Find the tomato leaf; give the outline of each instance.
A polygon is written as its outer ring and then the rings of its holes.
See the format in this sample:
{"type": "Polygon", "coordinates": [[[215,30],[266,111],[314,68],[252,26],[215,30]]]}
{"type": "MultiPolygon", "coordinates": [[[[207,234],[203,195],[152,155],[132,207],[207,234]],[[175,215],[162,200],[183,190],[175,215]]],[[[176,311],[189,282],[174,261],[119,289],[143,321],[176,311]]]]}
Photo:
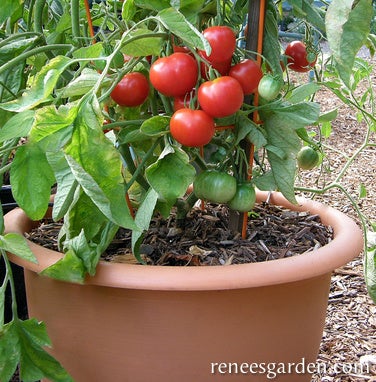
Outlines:
{"type": "Polygon", "coordinates": [[[139,29],[135,32],[129,33],[125,40],[125,45],[121,48],[121,52],[133,57],[142,56],[155,55],[159,55],[161,51],[162,42],[163,42],[162,38],[154,35],[154,33],[147,29],[139,29]],[[142,36],[142,38],[134,38],[137,36],[142,36]]]}
{"type": "Polygon", "coordinates": [[[264,191],[273,191],[277,189],[278,188],[276,184],[274,176],[272,171],[269,171],[259,176],[255,177],[254,176],[253,183],[254,181],[256,187],[261,190],[264,191]]]}
{"type": "Polygon", "coordinates": [[[0,82],[2,85],[0,88],[0,99],[2,102],[14,100],[15,96],[23,89],[25,88],[25,80],[24,76],[25,66],[25,62],[22,62],[15,65],[9,69],[4,71],[0,74],[0,82]]]}
{"type": "Polygon", "coordinates": [[[57,110],[53,104],[39,109],[35,112],[35,120],[30,133],[30,140],[32,141],[39,142],[51,136],[57,145],[58,146],[51,145],[51,140],[47,143],[49,151],[56,151],[60,149],[59,138],[57,141],[55,135],[59,131],[68,127],[73,128],[73,123],[77,115],[78,107],[74,106],[72,107],[62,106],[57,110]]]}
{"type": "Polygon", "coordinates": [[[155,116],[146,120],[142,123],[140,131],[144,134],[148,136],[156,137],[165,135],[168,131],[170,121],[170,117],[160,116],[155,116]]]}
{"type": "Polygon", "coordinates": [[[294,183],[296,171],[296,155],[301,146],[299,138],[293,128],[280,124],[279,119],[280,113],[275,113],[265,120],[264,119],[264,124],[267,134],[268,143],[267,150],[268,156],[275,182],[279,190],[291,203],[296,203],[294,188],[294,183]],[[272,146],[276,147],[284,153],[284,155],[275,152],[271,147],[272,146]]]}
{"type": "Polygon", "coordinates": [[[65,253],[64,257],[52,265],[44,269],[40,274],[57,280],[69,281],[73,283],[78,283],[82,284],[84,281],[86,273],[86,269],[82,260],[77,256],[73,250],[69,250],[65,253]]]}
{"type": "Polygon", "coordinates": [[[150,9],[150,10],[157,11],[162,10],[171,6],[170,1],[171,0],[134,0],[135,5],[136,5],[141,8],[150,9]]]}
{"type": "Polygon", "coordinates": [[[263,134],[259,129],[256,123],[241,114],[238,118],[237,138],[234,144],[239,144],[240,141],[246,137],[254,144],[256,149],[258,149],[266,145],[267,143],[266,139],[263,134]]]}
{"type": "Polygon", "coordinates": [[[367,189],[366,187],[362,182],[359,186],[359,198],[363,198],[367,197],[367,189]]]}
{"type": "Polygon", "coordinates": [[[20,12],[22,8],[23,4],[23,2],[11,0],[3,0],[1,5],[0,20],[0,24],[4,23],[5,22],[7,18],[12,17],[17,11],[20,12]]]}
{"type": "Polygon", "coordinates": [[[123,2],[122,9],[122,19],[125,20],[129,20],[133,19],[137,11],[137,8],[135,4],[135,0],[129,0],[125,2],[123,2]]]}
{"type": "Polygon", "coordinates": [[[45,377],[55,382],[73,382],[73,380],[63,368],[60,363],[44,350],[43,347],[51,345],[46,329],[45,324],[34,319],[30,319],[23,321],[16,319],[3,326],[0,337],[0,380],[5,381],[10,380],[16,369],[18,362],[20,366],[20,378],[24,381],[35,381],[45,377]]]}
{"type": "Polygon", "coordinates": [[[20,112],[34,108],[46,100],[52,93],[61,75],[64,71],[71,63],[71,59],[63,56],[58,56],[53,59],[40,70],[35,79],[30,89],[26,90],[24,94],[19,98],[6,103],[0,104],[0,108],[6,110],[20,112]]]}
{"type": "Polygon", "coordinates": [[[139,208],[135,217],[135,221],[138,226],[143,230],[141,231],[132,231],[132,251],[138,261],[142,263],[143,261],[140,256],[140,246],[143,236],[143,232],[147,230],[149,227],[152,216],[153,216],[155,207],[158,200],[158,193],[151,187],[146,194],[144,199],[139,208]]]}
{"type": "Polygon", "coordinates": [[[91,199],[105,216],[116,224],[131,229],[137,229],[129,210],[125,200],[124,186],[124,182],[122,174],[122,162],[120,154],[102,132],[102,117],[97,99],[92,95],[82,101],[76,120],[74,122],[74,129],[71,140],[67,145],[65,149],[66,159],[74,176],[84,191],[91,199]],[[101,150],[96,149],[101,146],[101,150]]]}
{"type": "Polygon", "coordinates": [[[280,54],[280,47],[278,37],[279,30],[278,25],[276,21],[277,17],[274,12],[275,12],[274,8],[272,9],[268,8],[265,15],[265,24],[263,46],[263,53],[271,69],[272,73],[278,77],[278,78],[282,78],[283,74],[280,62],[281,59],[280,54]]]}
{"type": "Polygon", "coordinates": [[[211,48],[209,43],[202,35],[179,11],[173,8],[168,8],[160,11],[158,15],[161,21],[169,31],[184,41],[189,45],[198,49],[203,50],[210,56],[211,48]]]}
{"type": "Polygon", "coordinates": [[[59,151],[58,152],[48,153],[46,155],[49,163],[54,172],[57,184],[57,189],[54,198],[53,212],[52,216],[54,220],[58,220],[62,218],[66,213],[73,202],[73,197],[78,185],[78,183],[73,175],[67,162],[63,152],[59,151]]]}
{"type": "MultiPolygon", "coordinates": [[[[64,248],[69,250],[68,251],[72,251],[82,261],[86,271],[92,276],[96,274],[96,267],[100,258],[101,253],[105,248],[101,244],[105,245],[109,242],[105,239],[102,243],[100,240],[99,244],[88,241],[83,230],[78,235],[69,240],[64,241],[64,248]]],[[[106,230],[107,232],[106,238],[108,238],[111,242],[113,238],[118,228],[119,227],[112,224],[113,223],[109,223],[106,230]]]]}
{"type": "Polygon", "coordinates": [[[55,181],[54,175],[46,157],[45,153],[37,143],[29,141],[27,144],[18,148],[15,155],[10,172],[10,177],[13,195],[19,206],[25,211],[28,216],[34,220],[38,220],[44,217],[47,210],[51,192],[51,188],[55,181]]]}
{"type": "Polygon", "coordinates": [[[357,1],[351,0],[333,0],[328,8],[326,15],[326,27],[327,37],[329,44],[339,75],[346,86],[350,87],[350,78],[356,55],[360,48],[366,43],[370,30],[370,25],[373,13],[372,2],[368,0],[361,0],[357,1]]]}
{"type": "Polygon", "coordinates": [[[293,104],[302,102],[306,100],[317,92],[320,88],[319,84],[312,82],[308,82],[310,83],[307,83],[297,87],[291,91],[292,92],[285,97],[287,98],[289,102],[293,104]]]}
{"type": "Polygon", "coordinates": [[[35,263],[37,263],[37,260],[27,244],[26,239],[22,236],[18,234],[14,233],[9,233],[3,236],[0,236],[0,248],[28,261],[35,263]]]}
{"type": "Polygon", "coordinates": [[[314,3],[309,0],[291,0],[290,2],[293,8],[293,12],[298,18],[307,20],[307,21],[318,29],[322,31],[325,29],[325,25],[324,20],[314,3]]]}
{"type": "MultiPolygon", "coordinates": [[[[19,55],[24,51],[31,46],[37,41],[38,37],[32,37],[28,38],[22,38],[14,40],[8,42],[4,45],[0,47],[0,63],[1,65],[7,62],[13,58],[18,56],[19,55]]],[[[13,2],[13,0],[9,1],[13,2]]],[[[2,7],[2,11],[3,13],[3,9],[2,7]]]]}
{"type": "MultiPolygon", "coordinates": [[[[62,97],[74,97],[86,94],[88,92],[92,89],[98,80],[100,76],[98,72],[92,69],[85,68],[80,75],[66,86],[61,94],[62,97]]],[[[105,79],[102,83],[102,85],[109,83],[109,80],[105,79]]]]}
{"type": "Polygon", "coordinates": [[[7,121],[0,130],[0,141],[3,141],[15,138],[19,138],[28,135],[34,122],[34,111],[28,110],[20,113],[15,114],[12,118],[7,121]]]}
{"type": "Polygon", "coordinates": [[[330,122],[334,120],[337,117],[338,113],[338,109],[334,109],[332,110],[331,110],[322,114],[320,114],[318,121],[319,123],[330,122]]]}
{"type": "Polygon", "coordinates": [[[64,235],[64,240],[70,240],[76,236],[80,235],[82,229],[85,227],[85,236],[87,240],[91,240],[97,236],[105,223],[106,219],[104,215],[89,197],[78,187],[76,190],[74,197],[67,213],[69,217],[69,224],[64,224],[60,236],[60,240],[62,241],[64,235]]]}
{"type": "Polygon", "coordinates": [[[331,122],[323,122],[320,129],[321,133],[324,138],[329,138],[329,137],[331,134],[332,130],[332,126],[331,122]]]}
{"type": "Polygon", "coordinates": [[[103,43],[99,42],[97,43],[86,47],[82,47],[76,50],[72,53],[73,58],[84,59],[95,58],[99,57],[103,49],[103,43]]]}
{"type": "Polygon", "coordinates": [[[262,114],[264,117],[266,113],[268,118],[272,117],[275,118],[276,126],[283,128],[287,128],[298,129],[305,126],[316,123],[319,118],[320,108],[320,104],[313,102],[303,102],[295,104],[281,103],[279,107],[276,104],[272,105],[269,109],[266,107],[262,114]]]}
{"type": "Polygon", "coordinates": [[[177,148],[173,149],[172,146],[167,146],[156,162],[149,166],[146,170],[146,176],[149,183],[159,195],[160,197],[168,202],[174,203],[177,198],[183,196],[189,186],[193,181],[196,171],[193,166],[189,162],[189,156],[182,150],[177,148]]]}

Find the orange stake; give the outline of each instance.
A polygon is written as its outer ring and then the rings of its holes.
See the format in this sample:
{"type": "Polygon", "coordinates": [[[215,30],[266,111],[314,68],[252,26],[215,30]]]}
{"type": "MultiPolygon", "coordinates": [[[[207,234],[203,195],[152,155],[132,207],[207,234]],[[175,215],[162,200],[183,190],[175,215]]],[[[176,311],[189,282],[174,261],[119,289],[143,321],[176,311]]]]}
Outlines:
{"type": "Polygon", "coordinates": [[[94,30],[89,5],[88,0],[84,0],[85,7],[87,19],[89,30],[90,35],[92,38],[92,42],[94,45],[96,41],[95,40],[94,35],[95,37],[94,30]]]}
{"type": "MultiPolygon", "coordinates": [[[[263,43],[265,20],[265,14],[266,0],[260,0],[259,19],[258,29],[257,52],[258,53],[256,59],[257,63],[261,66],[261,56],[263,48],[263,43]]],[[[254,159],[254,145],[252,144],[250,145],[249,162],[249,170],[247,176],[248,180],[251,180],[252,176],[252,171],[254,159]]],[[[242,238],[245,239],[246,237],[246,233],[248,222],[248,215],[245,211],[243,218],[242,231],[242,238]]],[[[254,97],[253,103],[257,108],[259,101],[259,96],[257,91],[254,97]]],[[[259,121],[259,116],[257,110],[253,114],[253,121],[258,124],[259,121]]]]}

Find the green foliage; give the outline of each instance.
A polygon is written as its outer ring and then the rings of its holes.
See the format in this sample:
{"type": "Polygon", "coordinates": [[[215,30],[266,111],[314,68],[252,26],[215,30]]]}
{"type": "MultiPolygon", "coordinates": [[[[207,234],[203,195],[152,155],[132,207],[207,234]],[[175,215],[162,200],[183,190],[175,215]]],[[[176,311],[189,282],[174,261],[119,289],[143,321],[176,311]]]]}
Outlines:
{"type": "Polygon", "coordinates": [[[372,11],[372,3],[368,0],[352,1],[354,0],[333,0],[327,11],[326,22],[326,28],[329,43],[333,53],[334,61],[340,77],[348,87],[350,84],[350,79],[356,55],[360,48],[365,44],[370,31],[370,25],[373,12],[372,11]]]}
{"type": "Polygon", "coordinates": [[[17,364],[19,364],[21,380],[27,382],[33,382],[45,377],[57,382],[73,382],[73,380],[57,361],[42,348],[51,345],[47,334],[45,325],[35,319],[31,319],[23,321],[16,319],[4,325],[0,332],[0,379],[3,381],[9,381],[16,369],[17,364]]]}

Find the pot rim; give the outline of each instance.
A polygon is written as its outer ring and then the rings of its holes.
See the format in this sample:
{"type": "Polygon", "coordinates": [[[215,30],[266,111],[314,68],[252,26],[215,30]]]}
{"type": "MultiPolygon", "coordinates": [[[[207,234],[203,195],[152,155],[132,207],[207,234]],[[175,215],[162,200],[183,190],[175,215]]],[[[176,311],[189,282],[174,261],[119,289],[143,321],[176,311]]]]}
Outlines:
{"type": "MultiPolygon", "coordinates": [[[[111,263],[100,261],[95,276],[88,276],[85,281],[85,285],[97,285],[122,288],[147,290],[164,290],[168,291],[179,290],[194,291],[239,289],[253,287],[259,287],[299,281],[316,277],[329,273],[352,260],[360,254],[364,244],[362,232],[353,219],[339,211],[322,203],[301,197],[297,198],[298,205],[291,204],[278,191],[273,193],[257,191],[257,202],[262,202],[268,200],[272,204],[288,208],[292,210],[312,213],[320,216],[322,223],[333,228],[334,236],[332,241],[326,245],[315,250],[291,257],[263,262],[223,266],[189,267],[163,266],[147,266],[132,264],[111,263]]],[[[42,247],[28,240],[29,245],[33,252],[40,251],[36,255],[39,264],[35,264],[10,254],[11,261],[34,272],[39,272],[59,260],[63,255],[58,252],[42,247]]],[[[22,234],[30,230],[33,223],[21,209],[17,208],[7,213],[4,217],[6,232],[16,232],[22,234]]]]}

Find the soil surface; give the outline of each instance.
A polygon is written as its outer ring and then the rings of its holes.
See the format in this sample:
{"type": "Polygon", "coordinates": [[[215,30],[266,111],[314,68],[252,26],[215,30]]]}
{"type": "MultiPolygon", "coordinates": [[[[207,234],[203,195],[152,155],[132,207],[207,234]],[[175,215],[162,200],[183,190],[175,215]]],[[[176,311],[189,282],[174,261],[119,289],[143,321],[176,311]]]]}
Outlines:
{"type": "MultiPolygon", "coordinates": [[[[314,250],[328,243],[332,237],[331,227],[327,227],[321,224],[319,216],[303,212],[295,212],[265,203],[256,205],[248,219],[248,223],[245,238],[240,233],[229,230],[230,211],[226,206],[222,205],[205,204],[195,207],[188,215],[184,221],[184,227],[176,221],[174,212],[167,220],[158,216],[152,219],[151,225],[142,242],[140,250],[142,261],[148,265],[171,266],[205,266],[238,264],[268,261],[297,255],[314,250]]],[[[120,229],[116,237],[102,256],[102,260],[121,263],[138,263],[131,249],[131,231],[120,229]]],[[[57,235],[61,225],[47,220],[27,235],[30,240],[58,252],[57,241],[57,235]]]]}

